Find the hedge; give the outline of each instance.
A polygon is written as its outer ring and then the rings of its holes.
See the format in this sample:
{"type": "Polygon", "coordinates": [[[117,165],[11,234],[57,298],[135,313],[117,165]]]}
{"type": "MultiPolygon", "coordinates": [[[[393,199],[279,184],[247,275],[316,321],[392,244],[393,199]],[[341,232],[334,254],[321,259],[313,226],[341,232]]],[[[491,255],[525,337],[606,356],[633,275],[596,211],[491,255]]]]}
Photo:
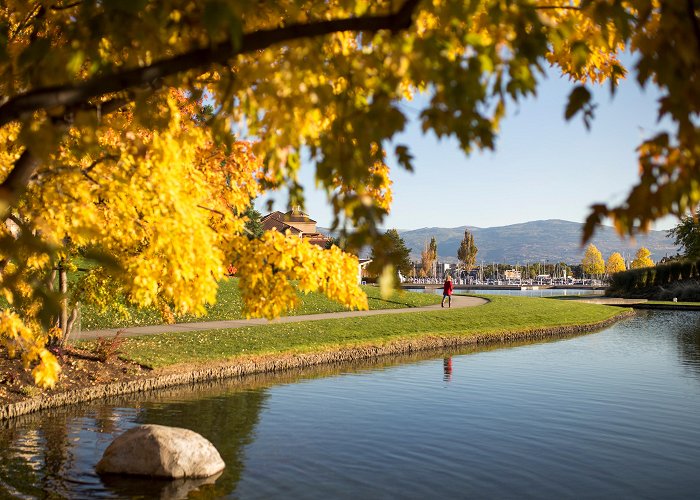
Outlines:
{"type": "Polygon", "coordinates": [[[613,274],[610,278],[609,292],[624,293],[654,287],[665,287],[676,282],[686,280],[699,278],[700,260],[680,260],[651,267],[633,269],[613,274]]]}

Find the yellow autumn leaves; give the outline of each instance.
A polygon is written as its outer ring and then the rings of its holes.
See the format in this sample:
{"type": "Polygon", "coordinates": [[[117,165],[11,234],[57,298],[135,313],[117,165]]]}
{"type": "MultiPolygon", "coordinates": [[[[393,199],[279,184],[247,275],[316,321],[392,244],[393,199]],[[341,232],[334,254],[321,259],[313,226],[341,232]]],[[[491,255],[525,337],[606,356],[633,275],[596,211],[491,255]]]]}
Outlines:
{"type": "MultiPolygon", "coordinates": [[[[201,313],[205,304],[214,300],[217,281],[230,261],[247,270],[244,286],[251,314],[274,316],[294,302],[287,280],[298,280],[303,291],[316,286],[354,308],[363,304],[351,285],[355,272],[346,258],[307,247],[304,242],[249,242],[243,238],[246,206],[265,188],[289,187],[293,204],[304,201],[297,177],[303,157],[316,164],[316,184],[325,189],[334,212],[334,226],[353,228],[353,247],[376,242],[391,201],[391,183],[383,149],[389,147],[400,167],[413,168],[409,146],[395,142],[412,114],[424,131],[456,138],[464,151],[494,148],[500,120],[511,106],[535,92],[547,61],[575,81],[599,84],[626,75],[615,54],[625,46],[636,52],[638,82],[660,87],[660,116],[672,118],[671,132],[647,140],[640,149],[640,181],[620,207],[593,205],[585,236],[607,215],[621,233],[643,230],[657,217],[690,209],[700,201],[698,177],[698,57],[697,44],[676,42],[697,39],[698,8],[684,2],[544,0],[325,1],[195,0],[72,2],[8,0],[0,6],[0,140],[0,214],[12,218],[17,234],[0,231],[3,293],[27,325],[36,319],[47,329],[52,324],[44,306],[56,297],[40,293],[48,274],[73,251],[104,254],[102,264],[134,303],[156,306],[171,320],[177,313],[201,313]],[[408,107],[403,99],[425,91],[418,109],[408,107]]],[[[593,116],[592,94],[582,84],[571,93],[566,117],[582,111],[586,124],[593,116]]]]}
{"type": "Polygon", "coordinates": [[[367,299],[358,284],[358,262],[356,257],[342,252],[336,245],[325,250],[302,239],[297,236],[285,235],[275,231],[265,232],[261,239],[248,240],[245,236],[234,239],[234,262],[238,269],[239,283],[249,316],[275,318],[292,308],[298,303],[297,290],[304,293],[319,291],[352,309],[367,309],[367,299]],[[291,280],[296,281],[296,286],[292,285],[291,280]]]}
{"type": "MultiPolygon", "coordinates": [[[[34,378],[40,386],[53,386],[60,369],[53,355],[44,347],[46,337],[36,319],[48,305],[32,294],[38,285],[37,279],[46,279],[58,259],[66,257],[67,241],[71,248],[99,250],[111,263],[109,270],[99,268],[88,274],[82,296],[104,307],[107,293],[121,291],[135,305],[160,308],[165,320],[174,321],[179,314],[205,314],[205,305],[216,301],[217,284],[229,262],[237,267],[246,308],[249,316],[277,317],[297,303],[291,280],[298,281],[297,288],[303,292],[319,291],[351,308],[367,308],[366,299],[357,282],[357,259],[343,253],[336,247],[326,251],[301,239],[273,232],[256,241],[245,236],[243,212],[260,192],[261,166],[248,143],[239,141],[226,148],[215,145],[207,128],[193,118],[198,109],[179,92],[170,91],[152,103],[168,116],[168,126],[153,131],[140,126],[129,109],[107,116],[97,130],[73,130],[64,147],[39,169],[15,213],[22,226],[19,239],[34,233],[41,235],[41,244],[20,246],[5,229],[5,244],[2,255],[7,262],[0,279],[8,299],[22,314],[4,310],[0,338],[10,354],[21,353],[26,366],[34,362],[34,378]],[[117,289],[104,288],[104,276],[119,284],[117,289]]],[[[376,175],[383,179],[381,167],[375,167],[376,175]]]]}

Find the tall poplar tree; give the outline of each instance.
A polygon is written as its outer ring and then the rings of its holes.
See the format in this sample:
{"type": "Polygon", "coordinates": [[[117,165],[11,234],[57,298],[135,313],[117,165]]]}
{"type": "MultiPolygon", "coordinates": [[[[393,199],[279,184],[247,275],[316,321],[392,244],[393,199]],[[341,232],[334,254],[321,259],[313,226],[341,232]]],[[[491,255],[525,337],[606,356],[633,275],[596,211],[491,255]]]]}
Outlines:
{"type": "Polygon", "coordinates": [[[466,271],[470,271],[475,266],[478,249],[474,241],[472,233],[465,229],[464,236],[457,251],[457,257],[464,267],[466,271]]]}
{"type": "Polygon", "coordinates": [[[437,242],[435,237],[431,237],[431,238],[428,250],[430,255],[431,269],[432,276],[435,277],[436,275],[436,265],[438,257],[438,253],[437,242]]]}

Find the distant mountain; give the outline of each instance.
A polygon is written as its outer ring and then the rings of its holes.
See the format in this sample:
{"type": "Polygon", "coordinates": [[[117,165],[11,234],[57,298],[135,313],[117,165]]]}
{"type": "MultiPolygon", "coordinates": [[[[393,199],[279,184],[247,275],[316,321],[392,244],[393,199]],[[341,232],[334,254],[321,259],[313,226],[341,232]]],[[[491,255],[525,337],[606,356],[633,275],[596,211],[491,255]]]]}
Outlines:
{"type": "MultiPolygon", "coordinates": [[[[540,262],[546,260],[552,262],[580,263],[585,250],[580,244],[583,224],[574,222],[553,219],[529,222],[499,227],[483,228],[464,226],[453,228],[440,228],[436,227],[411,230],[399,230],[400,235],[411,250],[413,259],[418,260],[425,243],[433,236],[437,241],[440,261],[457,262],[456,255],[466,227],[473,233],[478,250],[477,260],[486,262],[511,263],[540,262]]],[[[638,248],[644,246],[650,250],[652,259],[656,261],[667,255],[675,255],[678,251],[671,238],[666,237],[667,231],[650,231],[647,235],[639,236],[632,242],[620,238],[612,227],[601,226],[597,230],[592,242],[601,252],[606,261],[612,252],[618,251],[626,258],[633,258],[638,248]]]]}

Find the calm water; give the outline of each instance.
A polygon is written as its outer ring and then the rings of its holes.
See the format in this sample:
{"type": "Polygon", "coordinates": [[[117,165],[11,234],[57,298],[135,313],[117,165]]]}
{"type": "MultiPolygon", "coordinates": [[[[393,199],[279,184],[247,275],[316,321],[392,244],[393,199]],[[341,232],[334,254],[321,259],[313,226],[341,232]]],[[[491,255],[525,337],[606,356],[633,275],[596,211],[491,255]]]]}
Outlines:
{"type": "Polygon", "coordinates": [[[90,498],[135,496],[173,498],[190,496],[244,498],[486,498],[697,498],[700,487],[700,313],[643,312],[604,331],[565,340],[381,360],[355,367],[324,367],[315,371],[256,377],[69,408],[15,419],[0,430],[0,496],[90,498]],[[111,438],[140,422],[189,427],[214,442],[228,466],[212,484],[100,479],[92,470],[111,438]]]}
{"type": "MultiPolygon", "coordinates": [[[[501,295],[535,297],[574,296],[591,295],[603,295],[605,290],[573,289],[546,289],[528,290],[486,289],[471,289],[469,290],[455,290],[454,294],[501,295]]],[[[442,295],[442,288],[437,289],[407,289],[413,292],[426,293],[433,293],[442,295]]]]}

